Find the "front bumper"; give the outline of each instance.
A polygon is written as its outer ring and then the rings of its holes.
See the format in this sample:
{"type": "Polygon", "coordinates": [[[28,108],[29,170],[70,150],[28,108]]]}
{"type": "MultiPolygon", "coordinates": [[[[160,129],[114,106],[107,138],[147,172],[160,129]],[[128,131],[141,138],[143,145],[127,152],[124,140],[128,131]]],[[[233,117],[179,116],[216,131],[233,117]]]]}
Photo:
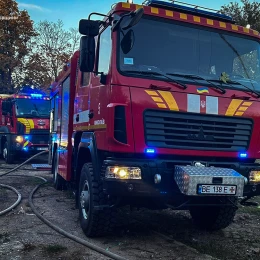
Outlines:
{"type": "Polygon", "coordinates": [[[23,138],[21,139],[23,140],[18,142],[17,139],[18,135],[13,135],[12,138],[12,149],[13,153],[26,153],[33,154],[41,151],[48,150],[48,142],[42,140],[40,144],[32,142],[30,136],[28,135],[22,136],[24,135],[19,135],[19,139],[23,138]]]}
{"type": "MultiPolygon", "coordinates": [[[[146,159],[113,159],[105,161],[102,174],[105,192],[111,196],[124,197],[157,197],[164,198],[166,197],[171,198],[189,196],[199,196],[195,193],[184,193],[176,178],[177,174],[176,169],[176,165],[180,165],[181,161],[177,163],[171,160],[155,159],[156,160],[146,159]],[[107,166],[139,167],[142,172],[142,180],[127,180],[109,179],[105,178],[105,170],[107,166]],[[161,182],[156,184],[154,180],[156,174],[161,175],[161,182]]],[[[217,164],[221,165],[221,169],[215,165],[214,171],[204,179],[204,183],[199,183],[202,184],[212,184],[212,177],[219,177],[218,170],[224,171],[227,175],[233,171],[238,173],[237,177],[235,177],[224,180],[222,184],[233,184],[240,187],[235,195],[239,197],[245,196],[251,197],[260,195],[260,184],[247,184],[244,177],[248,179],[250,170],[260,169],[260,164],[246,164],[238,162],[237,163],[231,162],[218,162],[217,164]]],[[[189,166],[197,170],[202,169],[202,167],[189,166]]],[[[203,167],[203,170],[206,171],[213,168],[203,167]]],[[[181,167],[185,166],[189,163],[185,162],[181,167]]],[[[194,185],[199,184],[195,180],[194,185]]]]}

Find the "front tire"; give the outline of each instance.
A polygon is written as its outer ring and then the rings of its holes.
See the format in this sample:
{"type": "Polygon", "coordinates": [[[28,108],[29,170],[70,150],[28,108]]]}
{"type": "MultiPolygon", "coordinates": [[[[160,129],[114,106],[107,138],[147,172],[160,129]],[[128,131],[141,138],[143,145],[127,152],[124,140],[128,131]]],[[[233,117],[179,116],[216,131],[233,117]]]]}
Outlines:
{"type": "Polygon", "coordinates": [[[3,151],[2,149],[2,154],[4,159],[7,164],[12,164],[14,161],[13,156],[11,156],[10,149],[10,147],[7,141],[4,143],[3,151]]]}
{"type": "Polygon", "coordinates": [[[236,213],[237,207],[235,206],[237,203],[237,198],[233,197],[229,198],[224,198],[226,204],[231,204],[231,200],[235,205],[231,206],[227,206],[211,207],[203,206],[195,207],[190,209],[190,213],[195,224],[204,229],[212,231],[217,230],[223,229],[229,226],[233,221],[234,217],[236,213]]]}
{"type": "Polygon", "coordinates": [[[112,231],[115,223],[115,210],[112,208],[99,209],[95,209],[95,206],[107,205],[108,201],[103,191],[103,186],[101,182],[94,179],[93,167],[91,163],[86,163],[83,167],[81,173],[79,185],[78,199],[79,201],[79,216],[81,227],[86,236],[90,237],[94,237],[101,236],[108,233],[112,231]]]}

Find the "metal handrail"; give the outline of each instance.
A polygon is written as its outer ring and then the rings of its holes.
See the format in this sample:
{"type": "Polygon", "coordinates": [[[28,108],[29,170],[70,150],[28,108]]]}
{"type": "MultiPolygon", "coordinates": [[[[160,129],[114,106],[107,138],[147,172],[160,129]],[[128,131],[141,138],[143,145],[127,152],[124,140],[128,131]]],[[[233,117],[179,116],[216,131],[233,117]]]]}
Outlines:
{"type": "MultiPolygon", "coordinates": [[[[221,11],[210,8],[204,7],[197,5],[191,4],[184,2],[172,0],[164,0],[162,1],[173,3],[174,5],[174,3],[186,5],[188,7],[194,7],[194,9],[198,9],[198,8],[202,10],[206,10],[213,11],[217,13],[221,13],[219,12],[221,11]]],[[[150,1],[148,0],[146,0],[141,4],[144,5],[150,1]]]]}

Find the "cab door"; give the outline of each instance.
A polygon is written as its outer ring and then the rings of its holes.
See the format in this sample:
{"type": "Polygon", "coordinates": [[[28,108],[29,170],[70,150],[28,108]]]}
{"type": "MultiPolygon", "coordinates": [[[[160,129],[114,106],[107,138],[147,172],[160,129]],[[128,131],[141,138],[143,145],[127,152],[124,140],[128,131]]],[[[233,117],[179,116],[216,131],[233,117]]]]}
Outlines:
{"type": "Polygon", "coordinates": [[[98,142],[98,149],[105,149],[107,148],[105,143],[107,127],[107,118],[108,110],[107,106],[109,102],[109,98],[111,77],[112,72],[111,71],[112,42],[111,35],[111,26],[107,26],[109,27],[104,28],[99,35],[97,45],[95,70],[99,72],[99,73],[93,75],[91,79],[90,89],[89,111],[90,115],[89,122],[89,131],[95,131],[95,135],[98,142]]]}

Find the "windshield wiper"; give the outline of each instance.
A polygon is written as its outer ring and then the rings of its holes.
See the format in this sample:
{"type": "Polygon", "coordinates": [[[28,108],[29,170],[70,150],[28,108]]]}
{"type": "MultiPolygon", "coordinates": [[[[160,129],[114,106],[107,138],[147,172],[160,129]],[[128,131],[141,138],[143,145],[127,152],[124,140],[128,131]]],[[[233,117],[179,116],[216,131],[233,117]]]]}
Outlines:
{"type": "Polygon", "coordinates": [[[194,79],[200,79],[205,81],[209,83],[211,86],[212,87],[221,91],[222,94],[225,94],[226,92],[227,91],[223,88],[215,84],[210,80],[203,77],[199,75],[192,74],[188,74],[174,73],[167,73],[167,75],[178,76],[180,76],[186,78],[190,78],[194,80],[196,82],[198,82],[194,79]]]}
{"type": "MultiPolygon", "coordinates": [[[[260,97],[260,93],[243,84],[237,81],[231,80],[228,81],[226,81],[228,85],[232,85],[232,83],[234,83],[242,86],[247,89],[252,93],[256,95],[258,99],[260,97]]],[[[223,81],[219,80],[217,81],[221,81],[221,82],[223,81]]]]}
{"type": "Polygon", "coordinates": [[[144,75],[146,74],[148,75],[161,76],[165,78],[170,80],[171,82],[169,83],[173,82],[178,85],[182,87],[184,89],[188,88],[187,87],[186,84],[181,83],[180,81],[176,80],[171,77],[167,76],[168,75],[161,72],[147,71],[131,70],[127,70],[123,72],[130,73],[136,73],[144,75]]]}
{"type": "Polygon", "coordinates": [[[40,115],[37,107],[34,103],[33,105],[34,107],[36,112],[37,112],[38,115],[40,115]]]}

